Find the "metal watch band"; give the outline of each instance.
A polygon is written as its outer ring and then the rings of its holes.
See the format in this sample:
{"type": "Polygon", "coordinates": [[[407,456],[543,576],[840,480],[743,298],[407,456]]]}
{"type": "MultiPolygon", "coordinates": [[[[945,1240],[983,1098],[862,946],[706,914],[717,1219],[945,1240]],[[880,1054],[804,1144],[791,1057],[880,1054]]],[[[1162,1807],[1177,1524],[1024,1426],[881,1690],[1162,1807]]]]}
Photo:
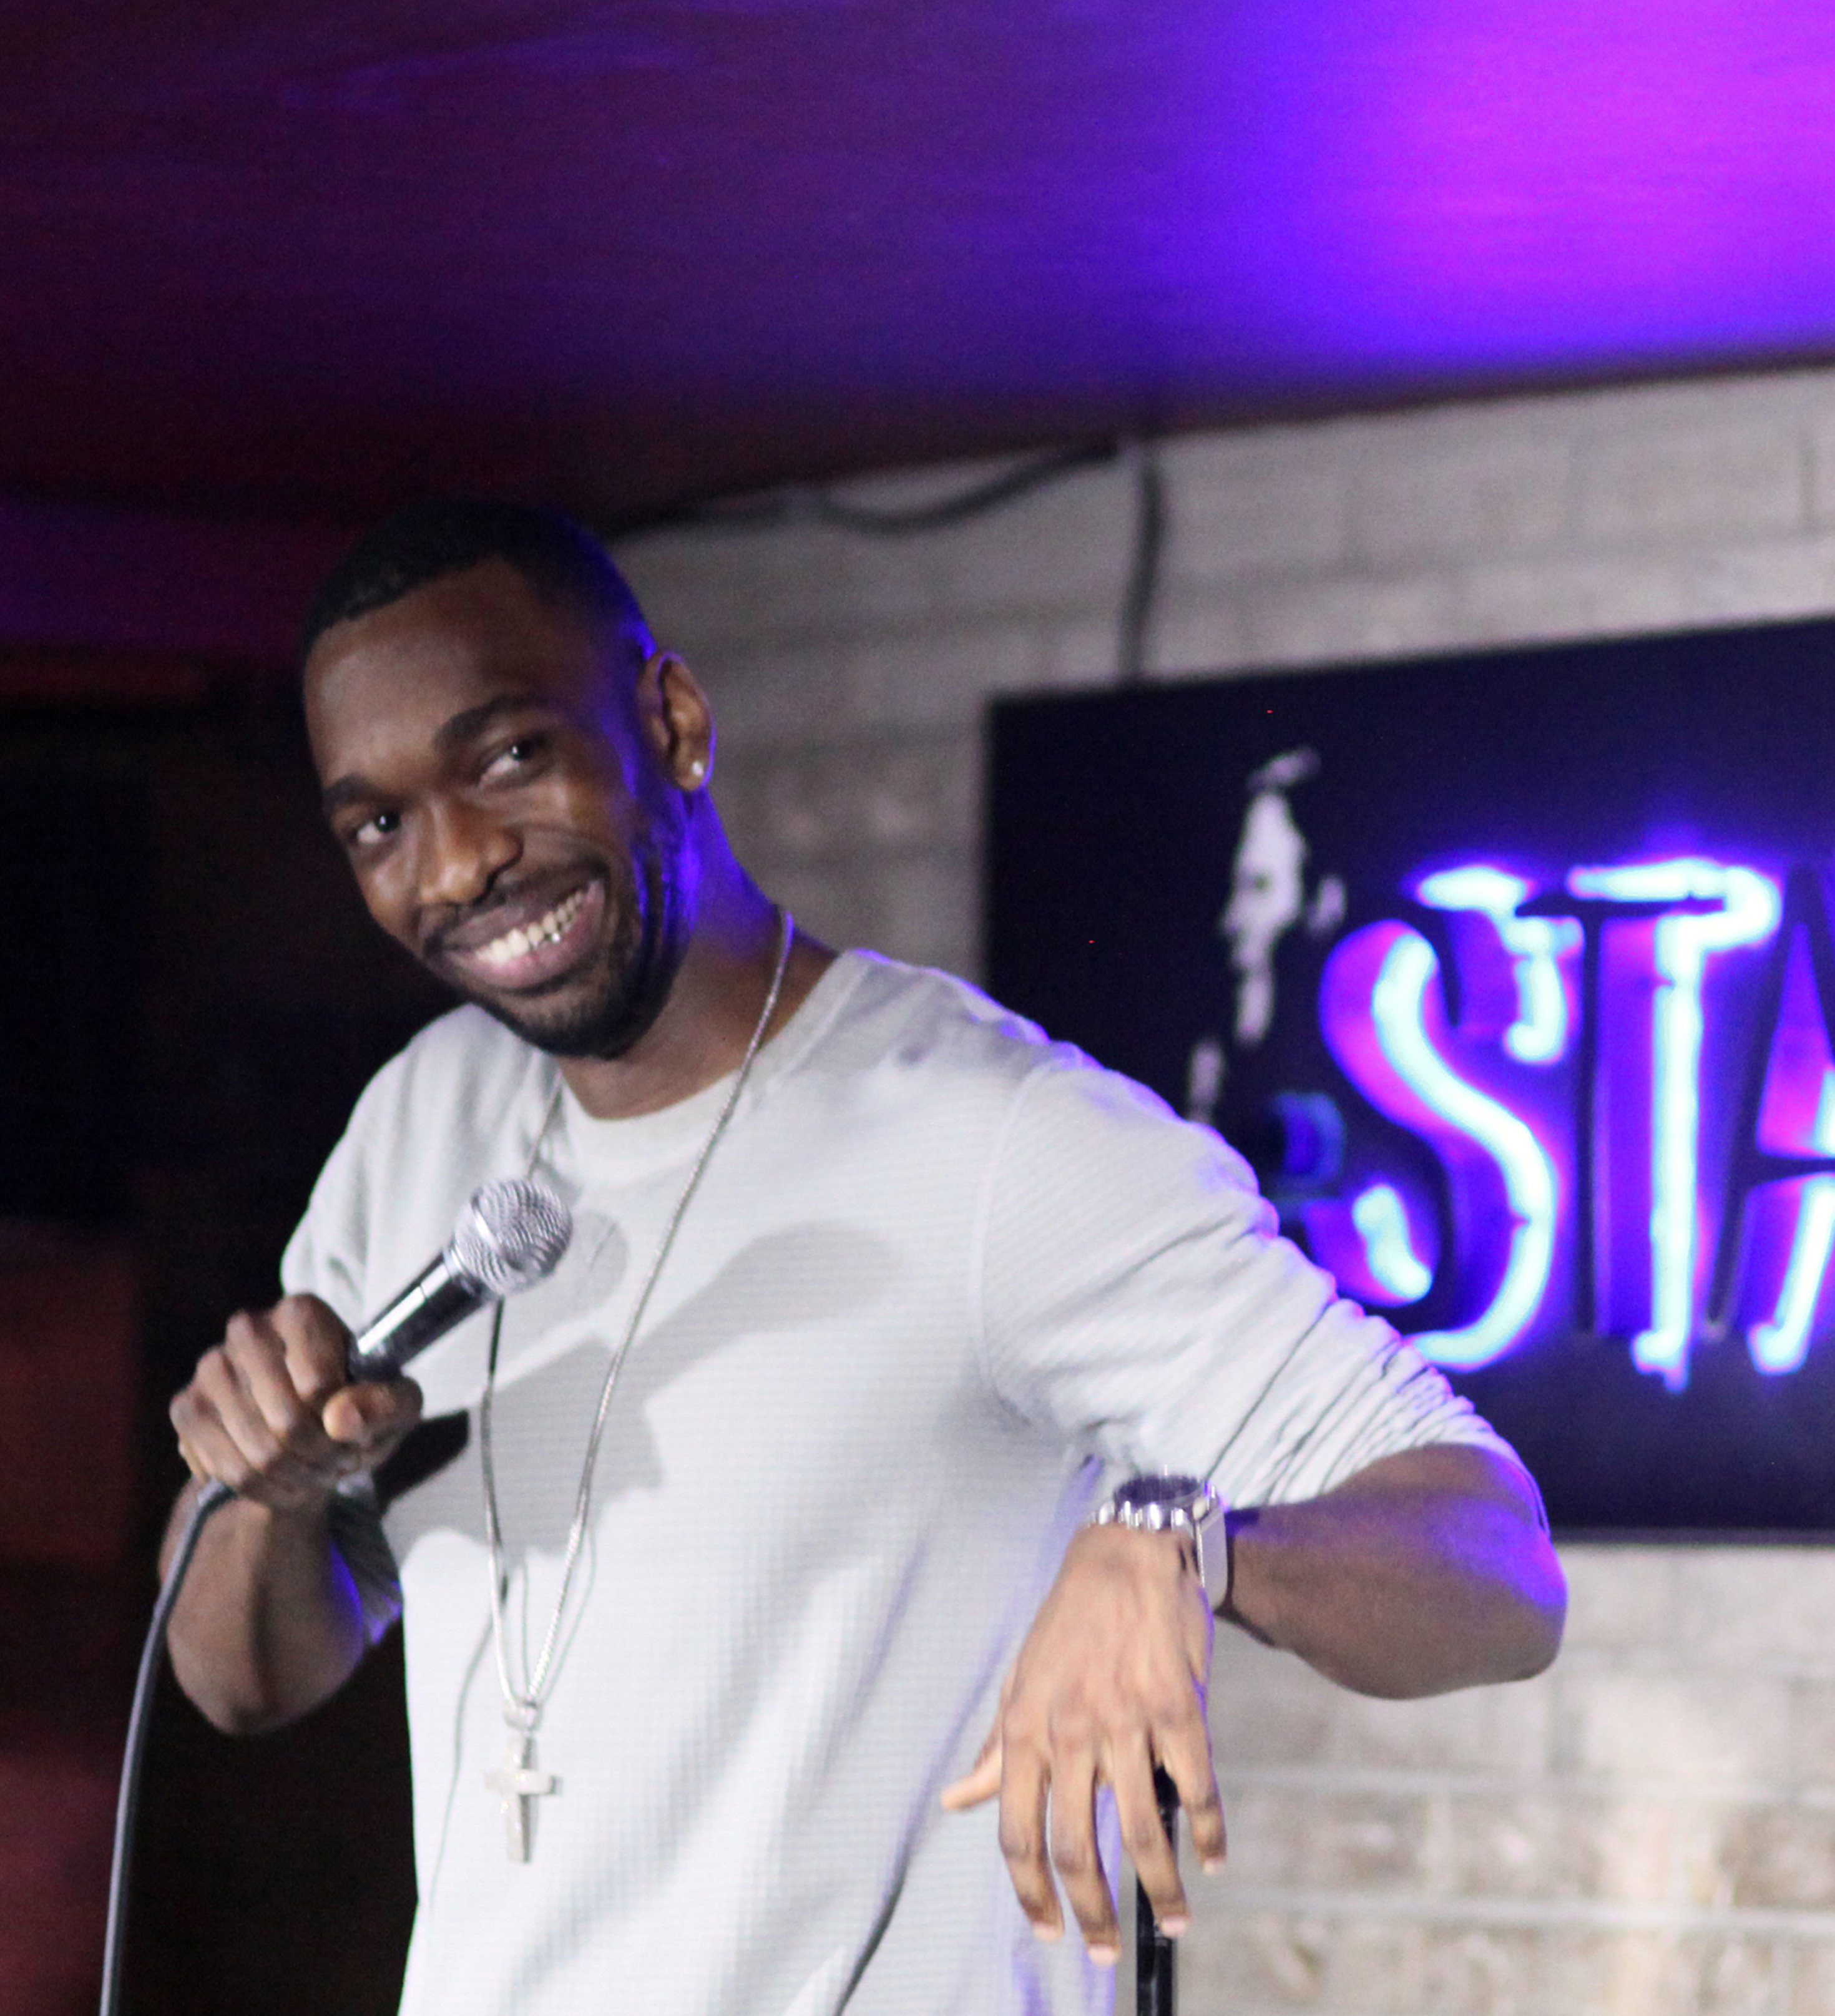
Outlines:
{"type": "Polygon", "coordinates": [[[1092,1514],[1089,1523],[1095,1525],[1120,1525],[1134,1530],[1186,1532],[1191,1535],[1196,1567],[1214,1611],[1221,1609],[1228,1600],[1230,1566],[1225,1525],[1225,1507],[1207,1480],[1185,1475],[1142,1475],[1128,1479],[1092,1514]]]}

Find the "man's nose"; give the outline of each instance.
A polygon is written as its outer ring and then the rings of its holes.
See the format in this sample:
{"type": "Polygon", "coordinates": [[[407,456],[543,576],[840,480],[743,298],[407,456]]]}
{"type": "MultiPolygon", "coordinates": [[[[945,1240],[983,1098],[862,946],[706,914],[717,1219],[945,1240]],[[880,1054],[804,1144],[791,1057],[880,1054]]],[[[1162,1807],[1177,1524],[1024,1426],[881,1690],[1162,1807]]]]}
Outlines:
{"type": "Polygon", "coordinates": [[[521,841],[513,830],[478,807],[459,801],[434,805],[421,864],[421,895],[423,904],[462,907],[476,902],[485,894],[498,876],[520,857],[521,841]]]}

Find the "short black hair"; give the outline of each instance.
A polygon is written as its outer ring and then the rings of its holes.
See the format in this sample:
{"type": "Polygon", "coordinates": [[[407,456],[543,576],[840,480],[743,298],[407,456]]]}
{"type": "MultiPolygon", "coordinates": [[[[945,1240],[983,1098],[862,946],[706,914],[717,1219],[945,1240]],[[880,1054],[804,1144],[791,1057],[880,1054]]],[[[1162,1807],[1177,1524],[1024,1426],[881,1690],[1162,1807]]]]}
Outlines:
{"type": "Polygon", "coordinates": [[[318,591],[305,619],[299,651],[302,665],[322,635],[333,626],[383,607],[435,581],[497,558],[515,567],[546,601],[563,604],[629,638],[646,653],[653,646],[647,625],[634,593],[600,543],[581,525],[557,511],[498,501],[446,498],[417,502],[396,511],[362,538],[339,562],[318,591]]]}

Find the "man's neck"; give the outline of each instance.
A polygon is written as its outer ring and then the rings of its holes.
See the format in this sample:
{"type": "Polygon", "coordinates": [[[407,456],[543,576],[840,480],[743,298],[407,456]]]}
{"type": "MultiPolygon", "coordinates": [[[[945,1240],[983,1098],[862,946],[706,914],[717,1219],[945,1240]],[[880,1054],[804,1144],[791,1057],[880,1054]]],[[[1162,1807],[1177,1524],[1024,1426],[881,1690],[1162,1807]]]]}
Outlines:
{"type": "MultiPolygon", "coordinates": [[[[749,902],[722,907],[725,913],[706,918],[695,931],[657,1020],[628,1053],[616,1059],[569,1058],[560,1062],[562,1076],[586,1112],[597,1119],[624,1118],[655,1112],[685,1100],[739,1067],[763,1012],[779,953],[783,914],[753,890],[749,902]]],[[[789,1021],[836,956],[828,948],[798,932],[793,936],[783,984],[763,1039],[768,1040],[789,1021]]]]}

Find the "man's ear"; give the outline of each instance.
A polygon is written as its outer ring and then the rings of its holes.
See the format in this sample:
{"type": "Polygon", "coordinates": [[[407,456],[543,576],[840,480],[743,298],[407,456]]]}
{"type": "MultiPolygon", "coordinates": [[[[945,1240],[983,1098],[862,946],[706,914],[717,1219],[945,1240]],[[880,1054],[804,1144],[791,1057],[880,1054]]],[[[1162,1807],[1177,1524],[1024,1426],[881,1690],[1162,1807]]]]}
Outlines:
{"type": "Polygon", "coordinates": [[[685,794],[704,790],[712,776],[715,737],[712,711],[705,694],[685,661],[673,651],[657,651],[646,659],[639,675],[635,697],[639,729],[653,756],[665,775],[685,794]]]}

